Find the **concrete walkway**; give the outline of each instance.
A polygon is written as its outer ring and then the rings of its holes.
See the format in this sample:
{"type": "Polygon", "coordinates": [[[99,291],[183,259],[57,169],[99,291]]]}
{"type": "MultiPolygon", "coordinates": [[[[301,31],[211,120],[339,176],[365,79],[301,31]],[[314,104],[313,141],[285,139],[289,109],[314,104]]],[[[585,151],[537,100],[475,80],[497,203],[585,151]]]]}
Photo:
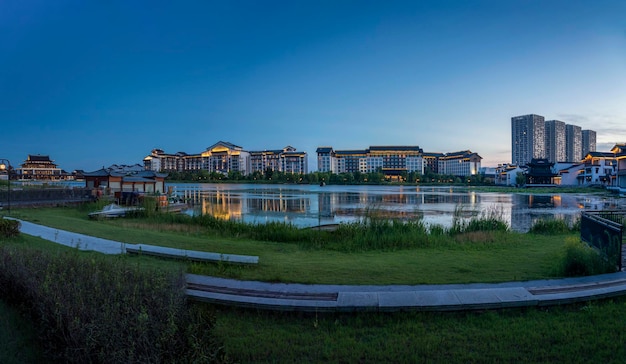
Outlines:
{"type": "Polygon", "coordinates": [[[126,243],[109,240],[71,232],[36,224],[21,220],[17,220],[21,222],[20,232],[25,234],[34,236],[63,245],[76,248],[87,251],[95,251],[107,254],[126,254],[126,243]]]}
{"type": "Polygon", "coordinates": [[[258,264],[258,257],[230,254],[221,254],[217,253],[193,251],[152,245],[140,244],[133,244],[115,241],[62,230],[32,223],[26,221],[18,220],[21,224],[20,231],[26,234],[39,237],[65,246],[72,247],[87,251],[95,251],[106,254],[124,254],[131,253],[173,258],[186,259],[198,261],[205,261],[220,262],[239,264],[258,264]]]}
{"type": "Polygon", "coordinates": [[[517,307],[557,305],[611,297],[626,294],[626,273],[620,272],[611,274],[587,277],[489,284],[419,285],[392,285],[382,286],[360,285],[315,285],[272,283],[236,280],[194,275],[187,275],[187,293],[190,298],[206,302],[272,310],[321,312],[340,311],[439,311],[495,309],[517,307]]]}
{"type": "MultiPolygon", "coordinates": [[[[410,285],[318,285],[275,283],[236,280],[187,274],[187,291],[188,298],[211,303],[270,310],[323,312],[344,311],[414,311],[424,310],[433,311],[476,310],[564,304],[617,296],[626,294],[626,271],[610,274],[585,277],[488,284],[410,285]]],[[[110,254],[124,254],[129,244],[69,232],[22,221],[21,232],[68,246],[110,254]]]]}

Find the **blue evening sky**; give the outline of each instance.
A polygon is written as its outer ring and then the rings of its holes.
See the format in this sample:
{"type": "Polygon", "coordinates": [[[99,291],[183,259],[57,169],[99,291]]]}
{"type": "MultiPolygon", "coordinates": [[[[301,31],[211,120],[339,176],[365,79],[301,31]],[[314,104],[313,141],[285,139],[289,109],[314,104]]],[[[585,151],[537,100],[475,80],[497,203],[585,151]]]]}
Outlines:
{"type": "Polygon", "coordinates": [[[113,164],[139,164],[154,147],[170,152],[200,153],[220,139],[250,150],[279,149],[289,145],[309,153],[309,171],[317,170],[315,150],[319,146],[332,146],[336,149],[364,149],[371,145],[417,145],[427,152],[475,151],[483,157],[483,167],[511,161],[510,117],[534,113],[597,131],[598,151],[608,151],[614,143],[626,141],[626,1],[528,0],[458,1],[380,1],[302,0],[280,1],[131,1],[0,0],[0,156],[19,166],[29,154],[48,154],[64,170],[83,169],[89,171],[113,164]]]}

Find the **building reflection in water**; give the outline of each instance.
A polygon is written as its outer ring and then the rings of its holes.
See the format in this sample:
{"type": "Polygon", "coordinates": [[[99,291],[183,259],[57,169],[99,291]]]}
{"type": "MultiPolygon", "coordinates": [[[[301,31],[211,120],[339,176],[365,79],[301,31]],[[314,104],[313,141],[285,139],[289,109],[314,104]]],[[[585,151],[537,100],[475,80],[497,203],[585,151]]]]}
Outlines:
{"type": "Polygon", "coordinates": [[[193,213],[210,215],[225,220],[258,221],[252,216],[265,214],[284,215],[283,218],[273,219],[287,221],[290,214],[300,214],[310,212],[310,199],[305,197],[298,197],[288,193],[275,193],[275,191],[264,190],[252,193],[233,190],[198,190],[194,191],[184,191],[183,196],[185,200],[190,202],[197,209],[193,213]]]}
{"type": "Polygon", "coordinates": [[[184,185],[176,185],[177,193],[192,203],[197,214],[208,214],[226,220],[233,219],[248,222],[280,221],[302,226],[359,221],[368,213],[385,218],[407,220],[420,219],[429,225],[436,224],[446,227],[451,225],[455,214],[463,218],[477,217],[481,214],[493,214],[502,218],[515,231],[526,232],[538,219],[559,218],[571,224],[577,220],[582,209],[595,210],[623,208],[626,203],[618,198],[610,198],[594,195],[478,192],[466,189],[426,187],[376,186],[312,186],[232,185],[228,184],[184,185]]]}

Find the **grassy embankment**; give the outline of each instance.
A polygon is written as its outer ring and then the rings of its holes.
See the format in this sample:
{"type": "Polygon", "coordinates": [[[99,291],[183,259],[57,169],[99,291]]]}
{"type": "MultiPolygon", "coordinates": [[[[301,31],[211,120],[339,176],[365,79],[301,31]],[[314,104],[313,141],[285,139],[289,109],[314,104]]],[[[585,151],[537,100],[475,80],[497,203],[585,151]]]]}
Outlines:
{"type": "MultiPolygon", "coordinates": [[[[621,324],[626,317],[623,299],[552,308],[460,313],[336,314],[328,315],[309,315],[247,311],[215,307],[215,324],[194,335],[210,335],[223,344],[223,353],[239,362],[480,362],[515,361],[538,362],[569,361],[609,361],[624,354],[621,324]]],[[[260,242],[248,238],[227,238],[223,235],[239,227],[221,225],[221,232],[209,231],[204,227],[146,219],[88,222],[83,213],[68,209],[57,210],[26,210],[17,213],[22,217],[52,226],[135,243],[148,243],[232,253],[260,255],[262,264],[255,268],[228,268],[217,265],[210,267],[195,265],[188,268],[248,279],[259,277],[267,280],[357,283],[442,283],[539,278],[559,274],[558,262],[565,254],[564,242],[574,240],[577,234],[569,232],[552,235],[478,232],[457,234],[446,238],[443,234],[416,247],[358,251],[351,245],[334,246],[260,242]],[[280,269],[284,263],[291,268],[280,269]]],[[[147,267],[165,264],[164,261],[142,257],[113,259],[135,262],[132,266],[147,267]]],[[[23,237],[16,245],[42,245],[48,249],[62,249],[29,237],[23,237]]],[[[111,259],[92,253],[72,253],[92,260],[111,259]]],[[[242,237],[250,232],[240,231],[242,237]]]]}
{"type": "Polygon", "coordinates": [[[383,221],[376,222],[371,237],[365,234],[361,226],[349,225],[340,231],[332,232],[291,229],[283,224],[264,226],[252,233],[238,222],[222,222],[199,218],[193,224],[189,216],[155,217],[94,221],[87,219],[85,211],[71,208],[29,209],[16,211],[15,216],[58,228],[125,242],[170,246],[184,249],[260,256],[259,267],[248,267],[205,264],[192,264],[189,268],[190,272],[243,279],[288,282],[340,284],[424,284],[490,282],[539,279],[561,275],[560,256],[566,241],[577,239],[577,234],[572,232],[555,236],[535,234],[530,235],[506,231],[475,231],[450,235],[441,230],[428,235],[419,224],[412,226],[414,231],[403,231],[383,221]],[[280,238],[286,242],[276,242],[280,238]]]}
{"type": "Polygon", "coordinates": [[[174,363],[204,362],[220,357],[221,350],[212,333],[214,318],[210,307],[188,303],[184,293],[184,278],[181,264],[153,264],[153,260],[142,257],[138,260],[89,252],[84,252],[43,241],[38,238],[23,235],[0,239],[0,295],[4,304],[8,304],[18,310],[4,310],[8,324],[19,328],[25,320],[31,321],[35,334],[25,328],[11,339],[7,336],[0,336],[0,347],[7,347],[0,355],[0,361],[79,363],[132,363],[137,362],[174,363]]]}

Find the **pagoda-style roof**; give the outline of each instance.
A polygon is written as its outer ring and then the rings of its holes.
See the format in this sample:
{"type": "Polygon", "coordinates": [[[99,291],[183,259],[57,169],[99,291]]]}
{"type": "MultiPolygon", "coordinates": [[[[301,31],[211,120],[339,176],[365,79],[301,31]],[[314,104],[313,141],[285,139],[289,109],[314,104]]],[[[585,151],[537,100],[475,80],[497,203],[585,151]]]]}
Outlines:
{"type": "Polygon", "coordinates": [[[527,174],[533,176],[543,176],[547,177],[552,176],[558,176],[552,172],[552,167],[555,165],[547,159],[537,159],[533,158],[527,165],[528,169],[527,174]]]}
{"type": "Polygon", "coordinates": [[[617,143],[611,150],[611,152],[617,154],[626,153],[626,143],[617,143]]]}
{"type": "Polygon", "coordinates": [[[31,155],[29,154],[26,162],[53,162],[49,157],[48,155],[31,155]]]}
{"type": "Polygon", "coordinates": [[[615,153],[608,152],[604,152],[592,151],[593,152],[588,152],[584,159],[588,157],[597,158],[613,158],[615,157],[615,153]]]}
{"type": "Polygon", "coordinates": [[[220,147],[227,148],[233,150],[242,150],[242,147],[229,142],[221,141],[219,141],[205,149],[208,151],[220,147]]]}
{"type": "Polygon", "coordinates": [[[527,165],[528,169],[526,173],[526,186],[539,186],[554,185],[554,179],[559,175],[552,172],[553,163],[544,158],[538,159],[533,158],[527,165]]]}
{"type": "Polygon", "coordinates": [[[159,173],[151,170],[131,171],[126,171],[118,169],[112,168],[103,168],[98,170],[90,172],[85,172],[82,174],[86,177],[123,177],[125,180],[129,178],[147,178],[145,179],[163,178],[167,177],[168,173],[159,173]]]}

